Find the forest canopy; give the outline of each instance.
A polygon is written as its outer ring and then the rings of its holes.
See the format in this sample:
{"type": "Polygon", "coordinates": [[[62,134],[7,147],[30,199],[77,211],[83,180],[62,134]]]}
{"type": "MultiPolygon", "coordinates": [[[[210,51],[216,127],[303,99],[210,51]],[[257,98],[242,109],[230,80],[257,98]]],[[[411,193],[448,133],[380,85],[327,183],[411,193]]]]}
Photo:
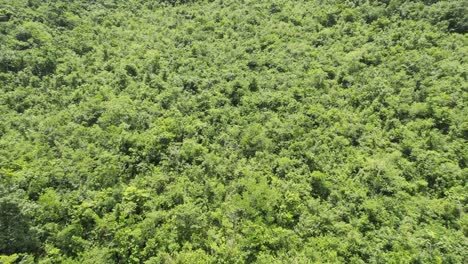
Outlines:
{"type": "Polygon", "coordinates": [[[468,5],[464,0],[307,1],[267,0],[165,0],[155,1],[133,0],[0,0],[0,263],[370,263],[468,263],[468,163],[467,54],[468,5]]]}

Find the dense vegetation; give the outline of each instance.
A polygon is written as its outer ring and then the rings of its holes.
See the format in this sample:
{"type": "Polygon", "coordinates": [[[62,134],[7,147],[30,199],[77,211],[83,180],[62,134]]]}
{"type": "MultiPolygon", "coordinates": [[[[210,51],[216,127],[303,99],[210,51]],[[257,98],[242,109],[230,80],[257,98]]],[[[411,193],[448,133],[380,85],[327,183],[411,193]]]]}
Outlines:
{"type": "Polygon", "coordinates": [[[175,0],[157,1],[131,0],[0,0],[0,263],[412,263],[468,263],[468,185],[467,32],[468,22],[466,1],[395,1],[290,1],[226,0],[204,1],[175,0]]]}

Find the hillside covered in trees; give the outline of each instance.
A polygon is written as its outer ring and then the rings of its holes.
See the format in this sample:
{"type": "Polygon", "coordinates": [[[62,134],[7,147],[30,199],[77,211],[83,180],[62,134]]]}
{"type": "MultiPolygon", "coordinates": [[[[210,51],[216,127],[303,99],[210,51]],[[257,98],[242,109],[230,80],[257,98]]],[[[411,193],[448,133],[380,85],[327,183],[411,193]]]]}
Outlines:
{"type": "Polygon", "coordinates": [[[468,263],[468,165],[467,4],[465,0],[302,1],[290,0],[223,0],[205,1],[171,0],[150,1],[138,0],[0,0],[0,263],[380,263],[468,263]]]}

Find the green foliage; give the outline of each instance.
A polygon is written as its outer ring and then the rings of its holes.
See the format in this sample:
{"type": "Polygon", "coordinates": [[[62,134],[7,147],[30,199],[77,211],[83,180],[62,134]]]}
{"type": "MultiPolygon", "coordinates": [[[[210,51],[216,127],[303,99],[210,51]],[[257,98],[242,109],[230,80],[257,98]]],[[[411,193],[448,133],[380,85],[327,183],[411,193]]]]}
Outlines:
{"type": "Polygon", "coordinates": [[[465,0],[305,1],[163,0],[159,1],[123,0],[70,1],[0,0],[0,263],[418,263],[468,263],[468,229],[468,145],[466,40],[467,22],[465,0]]]}
{"type": "Polygon", "coordinates": [[[2,212],[0,216],[0,253],[8,255],[13,254],[11,257],[5,257],[5,262],[14,261],[13,255],[16,253],[34,253],[38,248],[38,234],[37,230],[33,228],[31,218],[34,209],[33,205],[18,194],[13,193],[13,189],[6,189],[0,186],[0,212],[2,212]]]}

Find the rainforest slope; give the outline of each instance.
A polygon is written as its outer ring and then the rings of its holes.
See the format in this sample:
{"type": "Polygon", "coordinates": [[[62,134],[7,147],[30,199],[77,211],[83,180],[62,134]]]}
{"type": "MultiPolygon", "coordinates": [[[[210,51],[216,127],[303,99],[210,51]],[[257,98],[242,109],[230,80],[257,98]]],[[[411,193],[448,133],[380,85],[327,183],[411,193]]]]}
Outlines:
{"type": "Polygon", "coordinates": [[[393,1],[299,1],[217,0],[213,1],[73,0],[0,0],[0,263],[468,263],[468,164],[467,1],[393,1]]]}

